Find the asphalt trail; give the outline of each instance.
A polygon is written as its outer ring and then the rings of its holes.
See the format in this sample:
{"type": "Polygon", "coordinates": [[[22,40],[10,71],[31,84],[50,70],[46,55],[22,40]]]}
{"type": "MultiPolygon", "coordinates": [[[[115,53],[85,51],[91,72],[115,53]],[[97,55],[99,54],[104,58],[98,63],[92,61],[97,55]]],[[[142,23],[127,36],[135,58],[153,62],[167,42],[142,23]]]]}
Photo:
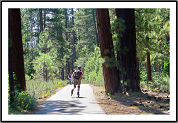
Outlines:
{"type": "Polygon", "coordinates": [[[95,100],[93,94],[93,89],[88,85],[90,84],[81,84],[80,89],[80,97],[77,97],[77,87],[74,91],[73,95],[71,97],[71,90],[73,87],[73,85],[69,85],[65,87],[61,90],[57,92],[46,101],[43,103],[43,107],[38,111],[35,113],[33,114],[38,115],[106,115],[106,113],[101,107],[95,100]]]}

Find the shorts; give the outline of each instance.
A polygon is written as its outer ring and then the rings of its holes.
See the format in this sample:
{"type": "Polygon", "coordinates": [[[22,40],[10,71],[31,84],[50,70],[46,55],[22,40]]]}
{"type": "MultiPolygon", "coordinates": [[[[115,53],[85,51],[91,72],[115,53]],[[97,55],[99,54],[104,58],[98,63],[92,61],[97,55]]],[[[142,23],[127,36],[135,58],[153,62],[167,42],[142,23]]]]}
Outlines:
{"type": "Polygon", "coordinates": [[[77,80],[79,81],[74,80],[74,85],[80,85],[81,84],[81,80],[77,80]]]}

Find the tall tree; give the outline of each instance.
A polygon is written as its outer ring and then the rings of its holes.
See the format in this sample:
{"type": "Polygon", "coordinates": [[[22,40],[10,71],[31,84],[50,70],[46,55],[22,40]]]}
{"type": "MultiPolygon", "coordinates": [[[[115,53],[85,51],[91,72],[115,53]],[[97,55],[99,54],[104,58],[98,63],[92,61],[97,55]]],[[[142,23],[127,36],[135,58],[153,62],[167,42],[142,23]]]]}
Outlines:
{"type": "Polygon", "coordinates": [[[40,7],[39,11],[40,19],[40,32],[44,31],[43,30],[43,20],[42,13],[42,9],[40,7]]]}
{"type": "MultiPolygon", "coordinates": [[[[135,13],[134,9],[116,9],[116,14],[118,19],[124,23],[122,23],[125,27],[125,28],[122,33],[122,37],[121,35],[118,35],[119,41],[119,47],[120,47],[117,53],[117,60],[121,62],[119,62],[122,69],[121,70],[123,82],[127,82],[127,90],[137,91],[140,90],[139,83],[138,74],[139,76],[138,70],[135,70],[139,67],[137,67],[136,56],[136,38],[135,21],[135,13]]],[[[117,29],[120,30],[121,30],[121,28],[117,29]]],[[[120,33],[119,30],[118,33],[120,33]]],[[[118,27],[120,26],[119,24],[118,27]]]]}
{"type": "MultiPolygon", "coordinates": [[[[73,47],[72,50],[73,54],[72,65],[72,71],[74,67],[74,63],[76,59],[76,55],[75,46],[75,32],[73,28],[72,33],[72,43],[73,47]]],[[[74,14],[73,9],[73,8],[71,9],[72,19],[72,27],[74,27],[74,19],[73,12],[74,14]]]]}
{"type": "Polygon", "coordinates": [[[20,9],[9,9],[9,24],[10,22],[9,26],[10,30],[9,28],[10,33],[9,31],[10,38],[12,49],[12,59],[13,63],[12,64],[13,70],[15,73],[17,79],[15,81],[16,85],[18,83],[21,85],[18,88],[19,90],[24,91],[26,90],[26,85],[25,76],[24,65],[23,50],[22,43],[21,26],[21,22],[20,9]]]}
{"type": "Polygon", "coordinates": [[[95,33],[96,35],[97,46],[99,47],[98,32],[97,34],[96,23],[96,19],[95,21],[96,17],[96,15],[95,11],[96,13],[95,9],[92,9],[93,20],[95,33]]]}
{"type": "MultiPolygon", "coordinates": [[[[65,29],[67,30],[68,26],[68,18],[67,9],[64,10],[65,18],[65,29]]],[[[67,70],[66,69],[67,72],[67,76],[70,72],[70,62],[68,57],[67,59],[67,63],[66,61],[67,68],[66,66],[67,70]]],[[[68,33],[66,30],[65,35],[65,40],[68,41],[68,33]]],[[[69,46],[68,48],[70,48],[69,46]]]]}
{"type": "Polygon", "coordinates": [[[118,91],[118,89],[120,86],[119,78],[118,74],[117,69],[114,64],[115,60],[114,49],[112,38],[112,35],[110,31],[110,22],[109,13],[108,9],[96,9],[97,26],[99,39],[101,55],[101,57],[105,59],[105,61],[102,65],[103,69],[104,80],[105,86],[105,90],[106,94],[108,93],[113,94],[118,91]]]}

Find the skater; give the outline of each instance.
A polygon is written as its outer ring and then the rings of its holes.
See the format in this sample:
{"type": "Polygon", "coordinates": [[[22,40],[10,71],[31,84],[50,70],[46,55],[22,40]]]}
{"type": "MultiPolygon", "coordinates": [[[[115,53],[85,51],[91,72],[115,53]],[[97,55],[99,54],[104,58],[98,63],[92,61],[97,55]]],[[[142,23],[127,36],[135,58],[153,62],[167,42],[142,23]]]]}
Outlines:
{"type": "Polygon", "coordinates": [[[73,92],[76,87],[77,84],[78,86],[78,90],[77,94],[79,98],[79,94],[80,88],[81,80],[83,73],[81,70],[81,66],[78,66],[78,69],[74,71],[72,75],[74,82],[74,87],[71,91],[71,97],[73,94],[73,92]]]}
{"type": "Polygon", "coordinates": [[[72,81],[71,78],[72,80],[71,75],[69,72],[68,78],[70,82],[71,85],[72,83],[72,81]]]}

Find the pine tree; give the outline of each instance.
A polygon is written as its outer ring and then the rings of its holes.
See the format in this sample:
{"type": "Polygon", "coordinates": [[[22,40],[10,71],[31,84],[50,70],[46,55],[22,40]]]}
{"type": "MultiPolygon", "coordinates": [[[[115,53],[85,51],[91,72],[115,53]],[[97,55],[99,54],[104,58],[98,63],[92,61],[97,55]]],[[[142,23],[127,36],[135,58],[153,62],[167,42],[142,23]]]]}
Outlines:
{"type": "Polygon", "coordinates": [[[136,9],[135,13],[136,15],[136,25],[137,45],[137,55],[140,59],[141,66],[144,67],[144,62],[145,58],[147,62],[147,82],[152,80],[152,78],[151,76],[153,71],[161,71],[162,64],[168,59],[169,59],[169,20],[170,18],[169,9],[163,8],[159,8],[155,9],[136,9]],[[154,70],[152,69],[151,65],[154,65],[154,70]]]}

